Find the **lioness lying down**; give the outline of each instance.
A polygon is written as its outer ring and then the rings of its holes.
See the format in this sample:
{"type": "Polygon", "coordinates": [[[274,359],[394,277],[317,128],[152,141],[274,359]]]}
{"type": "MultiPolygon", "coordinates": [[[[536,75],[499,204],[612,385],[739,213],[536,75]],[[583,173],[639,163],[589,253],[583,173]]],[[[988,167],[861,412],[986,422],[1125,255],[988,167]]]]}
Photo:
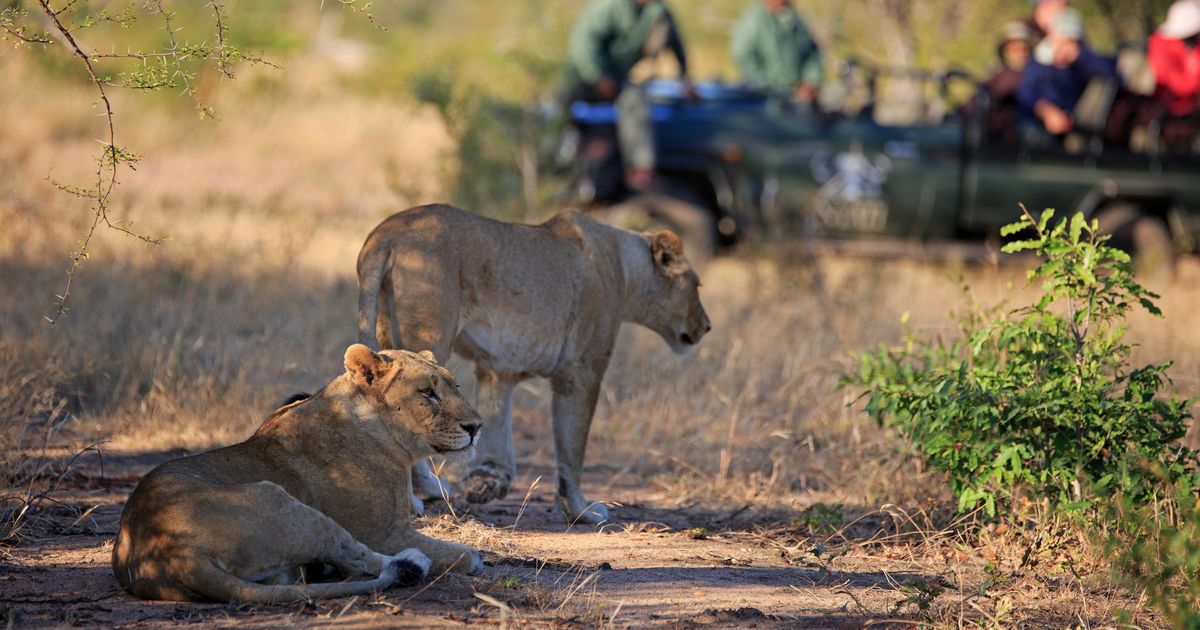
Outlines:
{"type": "MultiPolygon", "coordinates": [[[[656,332],[676,352],[689,353],[712,327],[698,296],[699,279],[684,254],[681,240],[668,230],[646,235],[603,224],[576,212],[564,212],[539,225],[518,225],[491,220],[454,207],[437,205],[412,208],[385,219],[368,237],[358,258],[359,299],[358,318],[359,342],[375,348],[397,347],[431,351],[443,363],[454,352],[474,361],[477,378],[476,404],[486,420],[479,443],[479,464],[463,481],[467,501],[484,504],[508,493],[515,471],[511,413],[514,387],[533,375],[548,378],[553,391],[552,418],[557,457],[557,503],[567,521],[602,522],[608,518],[606,507],[582,496],[580,477],[589,430],[602,381],[622,321],[639,324],[656,332]]],[[[413,468],[419,496],[436,497],[443,491],[424,461],[413,468]]]]}
{"type": "Polygon", "coordinates": [[[414,458],[471,451],[481,424],[480,417],[459,393],[453,375],[433,362],[432,354],[401,351],[374,352],[357,343],[345,351],[345,372],[315,395],[284,406],[271,415],[246,442],[162,464],[143,477],[125,507],[113,553],[113,571],[126,591],[141,598],[266,603],[367,593],[398,583],[411,585],[429,574],[451,569],[472,573],[483,565],[477,553],[466,546],[434,540],[415,532],[410,524],[410,492],[407,481],[414,458]],[[373,579],[303,584],[296,582],[331,576],[337,579],[369,577],[373,579]]]}

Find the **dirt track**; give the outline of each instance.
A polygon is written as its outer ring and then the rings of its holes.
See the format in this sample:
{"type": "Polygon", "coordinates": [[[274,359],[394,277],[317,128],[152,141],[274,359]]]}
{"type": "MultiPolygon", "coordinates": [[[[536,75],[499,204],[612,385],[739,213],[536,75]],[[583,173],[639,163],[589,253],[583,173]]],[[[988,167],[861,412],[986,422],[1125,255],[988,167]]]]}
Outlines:
{"type": "MultiPolygon", "coordinates": [[[[102,477],[98,459],[92,458],[67,479],[76,502],[100,506],[66,533],[14,547],[0,566],[0,612],[18,627],[72,626],[153,627],[194,625],[375,627],[513,623],[562,626],[651,626],[754,625],[760,627],[859,627],[868,621],[909,617],[889,613],[901,596],[896,586],[913,578],[936,579],[912,563],[879,557],[839,557],[832,572],[805,565],[795,550],[752,526],[766,515],[738,506],[727,512],[662,507],[671,497],[647,495],[643,489],[614,487],[609,494],[619,503],[614,524],[601,529],[563,526],[553,509],[550,484],[539,483],[525,496],[537,475],[552,472],[535,466],[505,501],[475,509],[475,515],[452,515],[444,504],[419,521],[428,532],[481,547],[489,568],[479,577],[443,576],[420,588],[390,590],[373,599],[357,598],[275,607],[257,607],[137,601],[121,591],[109,569],[111,543],[123,502],[137,477],[157,462],[179,453],[159,453],[150,455],[105,457],[102,477]]],[[[611,472],[591,469],[591,487],[600,487],[611,472]]],[[[65,513],[59,525],[71,524],[65,513]]]]}

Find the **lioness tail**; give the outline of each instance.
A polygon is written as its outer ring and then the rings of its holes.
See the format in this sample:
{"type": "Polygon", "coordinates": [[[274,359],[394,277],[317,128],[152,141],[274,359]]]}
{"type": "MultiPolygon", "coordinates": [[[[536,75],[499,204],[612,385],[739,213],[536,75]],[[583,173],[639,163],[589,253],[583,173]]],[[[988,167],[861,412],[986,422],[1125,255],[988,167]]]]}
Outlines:
{"type": "MultiPolygon", "coordinates": [[[[357,324],[358,328],[358,341],[374,350],[380,350],[380,345],[376,335],[376,324],[379,313],[378,309],[384,277],[390,265],[391,254],[383,251],[365,249],[358,262],[357,272],[359,285],[357,324]]],[[[388,295],[382,298],[388,300],[388,295]]]]}
{"type": "Polygon", "coordinates": [[[278,604],[306,600],[368,594],[382,590],[394,584],[409,586],[415,584],[425,577],[427,568],[406,559],[392,559],[386,563],[378,576],[370,580],[347,581],[328,583],[281,585],[264,585],[242,579],[221,568],[214,563],[207,563],[196,571],[194,577],[200,588],[193,587],[206,598],[216,601],[257,604],[278,604]]]}

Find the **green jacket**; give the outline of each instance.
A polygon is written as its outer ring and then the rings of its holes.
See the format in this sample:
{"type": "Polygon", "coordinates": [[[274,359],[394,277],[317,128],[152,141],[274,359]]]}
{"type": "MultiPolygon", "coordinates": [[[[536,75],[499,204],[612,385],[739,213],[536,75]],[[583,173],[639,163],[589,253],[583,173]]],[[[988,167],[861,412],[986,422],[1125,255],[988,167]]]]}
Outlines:
{"type": "Polygon", "coordinates": [[[738,67],[747,81],[781,91],[790,91],[798,81],[818,86],[824,77],[820,51],[801,17],[790,6],[777,16],[765,7],[761,0],[754,0],[754,4],[745,13],[735,28],[732,39],[732,52],[738,67]]]}
{"type": "Polygon", "coordinates": [[[591,0],[574,26],[569,49],[569,72],[574,79],[586,84],[593,84],[603,76],[610,76],[621,82],[626,80],[631,69],[645,55],[644,46],[654,24],[660,19],[666,19],[669,29],[666,45],[672,50],[678,61],[682,75],[687,73],[686,55],[672,15],[662,1],[656,0],[639,9],[634,0],[591,0]]]}

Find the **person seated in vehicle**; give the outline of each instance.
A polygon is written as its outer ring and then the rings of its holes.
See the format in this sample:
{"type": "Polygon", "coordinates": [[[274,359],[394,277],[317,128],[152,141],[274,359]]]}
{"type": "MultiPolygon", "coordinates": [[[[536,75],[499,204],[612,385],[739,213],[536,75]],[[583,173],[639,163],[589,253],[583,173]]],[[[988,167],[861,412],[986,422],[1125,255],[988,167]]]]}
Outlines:
{"type": "Polygon", "coordinates": [[[1017,96],[1023,72],[1029,62],[1036,35],[1024,22],[1010,22],[1004,26],[1003,37],[998,48],[999,66],[990,78],[982,85],[990,100],[987,114],[986,131],[988,139],[995,142],[1016,143],[1018,139],[1017,130],[1017,117],[1018,111],[1017,96]]]}
{"type": "Polygon", "coordinates": [[[1200,34],[1200,0],[1180,0],[1171,5],[1164,23],[1148,39],[1148,57],[1156,79],[1155,97],[1175,116],[1187,116],[1195,113],[1200,105],[1200,34]]]}
{"type": "Polygon", "coordinates": [[[1170,6],[1165,21],[1147,42],[1149,63],[1154,72],[1156,81],[1155,98],[1168,115],[1162,123],[1162,138],[1169,147],[1181,147],[1185,150],[1192,150],[1191,146],[1200,128],[1200,36],[1200,0],[1179,0],[1170,6]]]}
{"type": "Polygon", "coordinates": [[[1024,125],[1028,130],[1043,131],[1053,136],[1063,136],[1075,128],[1073,113],[1089,83],[1098,78],[1117,79],[1115,60],[1095,53],[1084,42],[1083,19],[1077,11],[1069,8],[1061,11],[1056,17],[1045,39],[1035,47],[1032,62],[1024,69],[1017,97],[1024,125]]]}
{"type": "Polygon", "coordinates": [[[735,61],[745,80],[752,85],[780,94],[788,95],[796,101],[809,104],[816,98],[824,73],[821,52],[802,18],[793,7],[791,0],[754,0],[735,27],[732,35],[731,50],[735,61]]]}
{"type": "Polygon", "coordinates": [[[591,0],[578,18],[571,36],[567,68],[567,96],[569,101],[615,102],[618,113],[618,141],[626,170],[626,182],[634,190],[644,190],[653,182],[655,161],[653,130],[648,99],[643,88],[629,83],[630,72],[640,60],[657,56],[664,48],[669,48],[677,59],[685,94],[691,99],[696,95],[688,76],[686,52],[673,16],[662,0],[591,0]]]}

